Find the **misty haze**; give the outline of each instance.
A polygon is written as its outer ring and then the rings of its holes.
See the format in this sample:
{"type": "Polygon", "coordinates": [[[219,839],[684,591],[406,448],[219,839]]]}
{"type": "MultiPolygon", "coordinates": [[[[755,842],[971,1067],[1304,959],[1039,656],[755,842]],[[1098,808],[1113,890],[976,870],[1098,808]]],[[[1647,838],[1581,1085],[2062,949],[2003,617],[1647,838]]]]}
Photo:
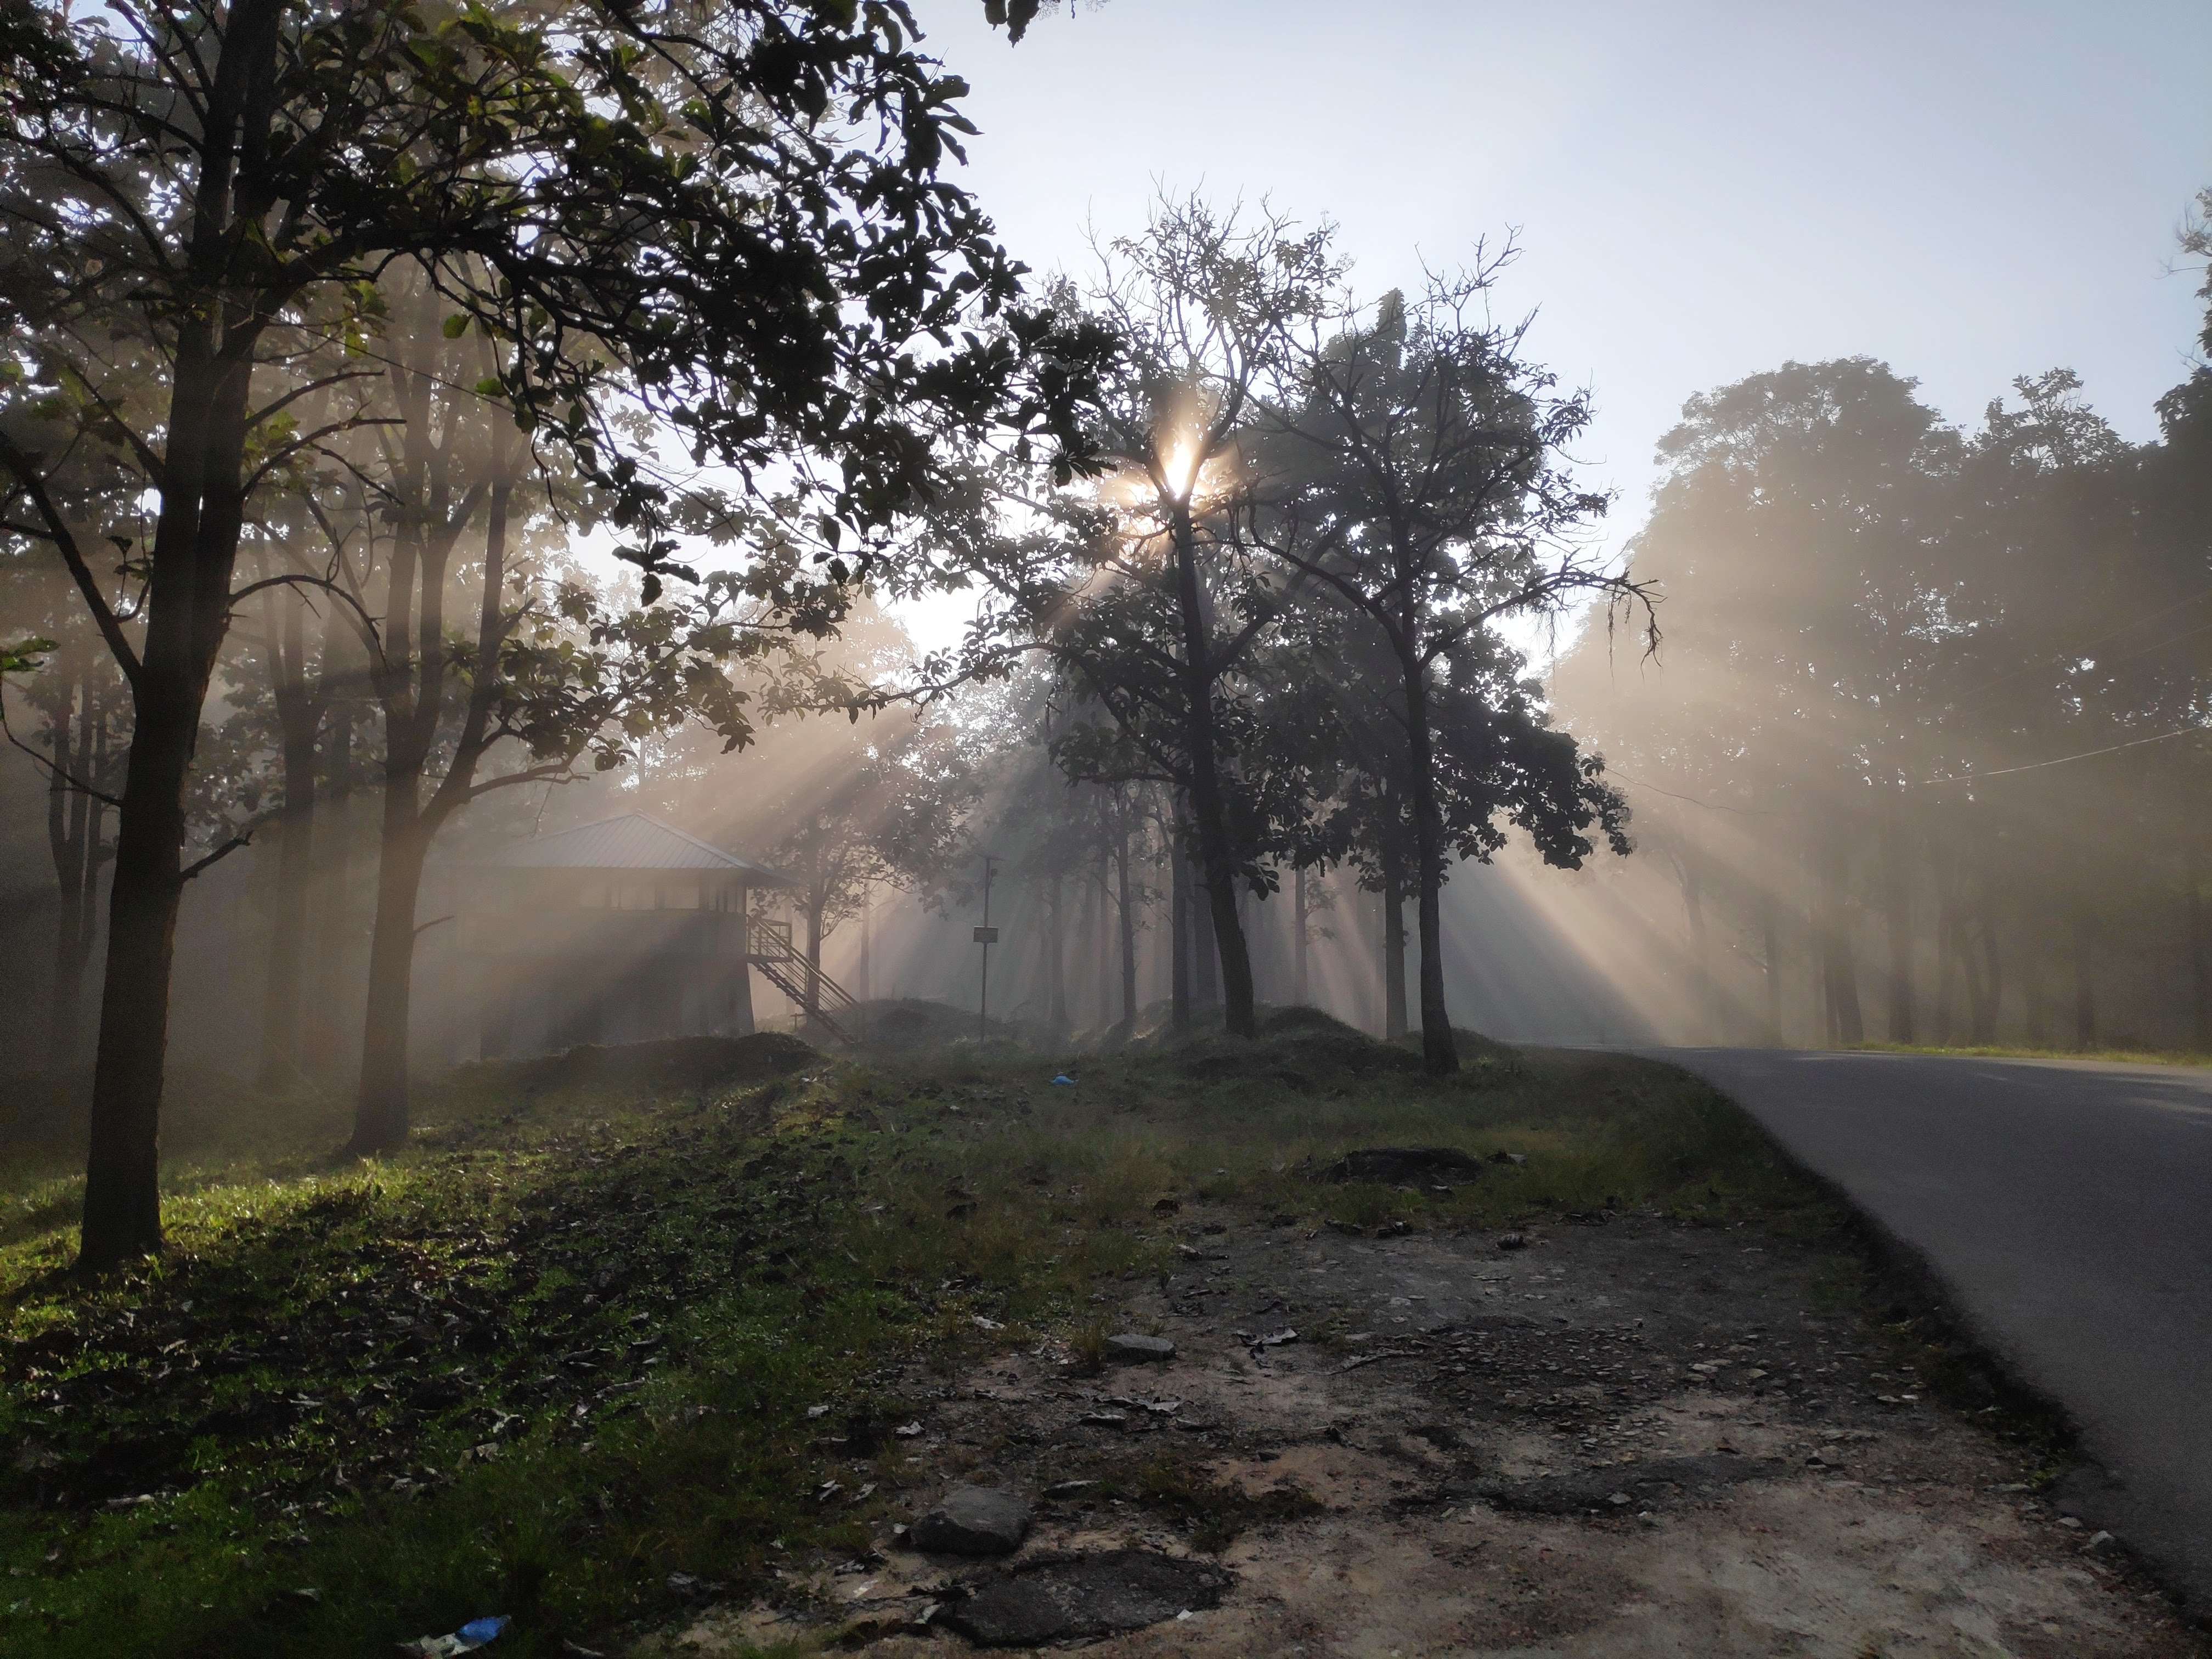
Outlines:
{"type": "Polygon", "coordinates": [[[1107,1655],[2212,1658],[2212,14],[2190,4],[1507,9],[1428,0],[538,0],[0,5],[0,1656],[931,1656],[1082,1646],[1107,1655]]]}

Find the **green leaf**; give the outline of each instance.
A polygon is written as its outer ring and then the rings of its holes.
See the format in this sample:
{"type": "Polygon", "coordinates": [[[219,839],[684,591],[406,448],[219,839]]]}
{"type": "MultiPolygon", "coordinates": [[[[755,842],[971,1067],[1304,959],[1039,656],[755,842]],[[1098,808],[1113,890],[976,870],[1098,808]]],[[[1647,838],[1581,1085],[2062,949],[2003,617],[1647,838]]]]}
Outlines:
{"type": "Polygon", "coordinates": [[[488,398],[500,397],[505,390],[503,383],[497,376],[487,376],[478,380],[472,388],[477,395],[488,398]]]}
{"type": "Polygon", "coordinates": [[[467,313],[456,313],[446,319],[443,326],[443,337],[449,340],[460,338],[466,331],[470,320],[467,313]]]}

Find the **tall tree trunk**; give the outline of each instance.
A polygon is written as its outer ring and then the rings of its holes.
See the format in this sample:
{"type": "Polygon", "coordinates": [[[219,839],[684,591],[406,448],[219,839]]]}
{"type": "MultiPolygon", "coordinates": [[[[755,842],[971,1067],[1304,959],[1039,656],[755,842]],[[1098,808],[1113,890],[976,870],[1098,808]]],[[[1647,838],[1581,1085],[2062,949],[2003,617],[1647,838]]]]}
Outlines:
{"type": "Polygon", "coordinates": [[[1770,889],[1762,891],[1759,902],[1759,915],[1765,999],[1765,1041],[1768,1046],[1779,1047],[1783,1042],[1783,996],[1779,903],[1777,895],[1770,889]]]}
{"type": "Polygon", "coordinates": [[[1936,992],[1932,1018],[1934,1043],[1939,1048],[1950,1046],[1954,1027],[1954,988],[1960,961],[1957,948],[1960,928],[1955,896],[1952,890],[1948,872],[1939,872],[1939,880],[1943,884],[1936,925],[1937,959],[1936,992]]]}
{"type": "Polygon", "coordinates": [[[1419,640],[1409,597],[1401,626],[1400,665],[1405,685],[1410,794],[1415,839],[1415,886],[1419,951],[1419,979],[1424,1063],[1428,1073],[1440,1075],[1457,1071],[1459,1060],[1447,1010],[1442,951],[1440,897],[1447,854],[1442,809],[1437,789],[1425,668],[1419,655],[1419,640]]]}
{"type": "Polygon", "coordinates": [[[103,787],[106,769],[106,720],[91,675],[86,674],[74,685],[66,686],[50,733],[54,772],[49,780],[48,834],[58,895],[47,1036],[49,1068],[58,1073],[75,1068],[79,1058],[84,975],[95,936],[104,805],[87,792],[64,781],[63,772],[90,788],[103,787]]]}
{"type": "Polygon", "coordinates": [[[1194,1001],[1191,969],[1194,950],[1190,872],[1179,825],[1170,837],[1170,930],[1172,935],[1170,988],[1172,1031],[1178,1036],[1187,1036],[1192,1029],[1194,1001]]]}
{"type": "MultiPolygon", "coordinates": [[[[335,703],[325,758],[325,788],[319,790],[312,951],[302,1054],[310,1074],[334,1085],[346,1072],[346,994],[356,935],[350,894],[355,806],[353,780],[356,708],[349,697],[335,703]]],[[[331,633],[325,628],[321,680],[326,688],[331,684],[331,633]]]]}
{"type": "Polygon", "coordinates": [[[1293,999],[1297,1006],[1311,1006],[1309,957],[1310,950],[1310,916],[1309,872],[1304,865],[1295,868],[1293,898],[1295,928],[1293,945],[1293,999]]]}
{"type": "Polygon", "coordinates": [[[1885,822],[1883,854],[1888,957],[1888,1036],[1893,1042],[1910,1045],[1915,1041],[1915,1002],[1911,968],[1911,868],[1900,805],[1892,800],[1885,822]]]}
{"type": "Polygon", "coordinates": [[[428,838],[423,834],[416,805],[414,770],[397,775],[386,769],[355,1132],[349,1150],[363,1157],[394,1151],[405,1144],[410,1128],[408,1073],[412,956],[416,939],[416,915],[428,838]]]}
{"type": "Polygon", "coordinates": [[[282,615],[270,617],[271,690],[280,726],[283,800],[279,823],[278,866],[271,907],[272,928],[268,956],[257,1085],[264,1090],[290,1089],[302,1080],[299,1037],[303,965],[310,887],[314,870],[313,840],[319,710],[306,685],[301,602],[289,594],[280,599],[272,589],[268,607],[282,615]]]}
{"type": "Polygon", "coordinates": [[[1405,1036],[1409,1028],[1405,966],[1407,939],[1403,910],[1404,876],[1399,860],[1386,851],[1383,861],[1382,890],[1384,1040],[1395,1042],[1405,1036]]]}
{"type": "MultiPolygon", "coordinates": [[[[161,495],[145,602],[147,624],[132,683],[134,724],[120,807],[94,1079],[78,1271],[95,1274],[160,1249],[159,1129],[177,921],[183,890],[186,786],[210,678],[228,626],[232,580],[243,520],[242,459],[252,368],[251,343],[218,358],[213,315],[183,327],[173,377],[161,495]]],[[[218,81],[252,76],[274,38],[275,9],[255,5],[235,13],[218,81]]],[[[232,86],[224,118],[234,119],[246,88],[232,86]]]]}
{"type": "Polygon", "coordinates": [[[1127,817],[1117,799],[1115,805],[1116,838],[1114,850],[1118,884],[1118,922],[1121,1004],[1120,1028],[1126,1040],[1135,1036],[1138,1018],[1135,908],[1135,896],[1133,889],[1127,817]]]}
{"type": "Polygon", "coordinates": [[[2202,833],[2194,823],[2185,825],[2184,873],[2189,949],[2191,973],[2191,1042],[2197,1054],[2212,1053],[2212,921],[2208,921],[2202,833]]]}
{"type": "Polygon", "coordinates": [[[2085,906],[2076,903],[2072,919],[2072,957],[2075,985],[2075,1047],[2087,1051],[2098,1047],[2098,1021],[2094,979],[2094,921],[2085,906]]]}
{"type": "Polygon", "coordinates": [[[1705,1029],[1703,1022],[1716,1018],[1717,1000],[1711,964],[1709,933],[1703,902],[1703,858],[1693,843],[1685,842],[1678,854],[1681,868],[1682,896],[1690,941],[1692,969],[1692,994],[1699,1029],[1705,1029]]]}
{"type": "Polygon", "coordinates": [[[804,981],[801,1010],[805,1025],[811,1034],[820,1013],[819,979],[826,895],[818,890],[810,892],[805,907],[805,956],[810,971],[804,981]]]}
{"type": "Polygon", "coordinates": [[[1176,567],[1178,603],[1183,636],[1185,741],[1190,773],[1188,797],[1200,853],[1200,883],[1212,928],[1221,976],[1224,1022],[1230,1035],[1248,1038],[1256,1035],[1256,1017],[1249,956],[1237,905],[1235,851],[1231,842],[1227,795],[1219,765],[1217,726],[1212,703],[1213,675],[1194,536],[1187,503],[1178,503],[1170,523],[1176,567]]]}
{"type": "Polygon", "coordinates": [[[2044,1048],[2047,1040],[2045,1001],[2042,980],[2043,962],[2040,951],[2031,947],[2021,952],[2021,974],[2026,1042],[2030,1048],[2044,1048]]]}
{"type": "Polygon", "coordinates": [[[1056,870],[1049,879],[1047,888],[1048,922],[1047,943],[1047,989],[1048,1024],[1055,1042],[1065,1038],[1070,1028],[1065,967],[1066,945],[1065,921],[1065,890],[1062,875],[1056,870]]]}
{"type": "Polygon", "coordinates": [[[2002,1008],[2002,981],[2001,946],[1993,880],[1984,878],[1979,907],[1980,943],[1983,960],[1982,983],[1984,994],[1976,1007],[1973,1042],[1980,1045],[1995,1043],[2002,1008]]]}
{"type": "Polygon", "coordinates": [[[1830,830],[1823,849],[1821,943],[1823,969],[1832,1045],[1852,1048],[1864,1042],[1864,1025],[1857,986],[1855,954],[1850,933],[1848,910],[1848,852],[1838,831],[1830,830]]]}
{"type": "Polygon", "coordinates": [[[1109,1030],[1114,1024],[1112,954],[1114,931],[1110,917],[1113,904],[1111,852],[1104,836],[1105,826],[1102,806],[1099,861],[1096,877],[1097,897],[1097,927],[1095,939],[1094,972],[1101,1031],[1109,1030]]]}
{"type": "Polygon", "coordinates": [[[1193,905],[1193,993],[1197,1006],[1209,1010],[1221,1006],[1223,998],[1218,933],[1213,925],[1213,913],[1210,903],[1202,902],[1193,905]]]}

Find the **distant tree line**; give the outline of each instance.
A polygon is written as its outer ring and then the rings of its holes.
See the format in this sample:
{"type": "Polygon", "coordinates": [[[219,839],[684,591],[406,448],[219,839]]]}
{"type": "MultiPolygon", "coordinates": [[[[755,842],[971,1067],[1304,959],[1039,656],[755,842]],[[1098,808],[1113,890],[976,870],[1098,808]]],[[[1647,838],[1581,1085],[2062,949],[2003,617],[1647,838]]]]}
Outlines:
{"type": "Polygon", "coordinates": [[[1659,448],[1666,470],[1629,574],[1664,591],[1665,645],[1656,665],[1623,664],[1597,631],[1559,668],[1556,693],[1576,732],[1603,744],[1636,800],[1640,842],[1678,884],[1683,1020],[1709,1036],[1793,1043],[2132,1044],[2212,1052],[2212,370],[2201,362],[2158,402],[2159,436],[2130,445],[2086,404],[2070,371],[2023,377],[1971,433],[1948,427],[1887,364],[1852,359],[1784,367],[1692,398],[1659,448]]]}

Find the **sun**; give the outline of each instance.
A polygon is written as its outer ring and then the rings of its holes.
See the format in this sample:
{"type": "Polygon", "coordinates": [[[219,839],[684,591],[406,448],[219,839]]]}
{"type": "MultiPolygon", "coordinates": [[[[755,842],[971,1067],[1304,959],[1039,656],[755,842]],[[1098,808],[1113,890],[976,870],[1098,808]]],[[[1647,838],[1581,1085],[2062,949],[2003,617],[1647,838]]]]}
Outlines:
{"type": "Polygon", "coordinates": [[[1179,440],[1162,459],[1162,475],[1169,493],[1177,501],[1188,501],[1194,487],[1200,468],[1199,444],[1194,436],[1186,435],[1179,440]]]}

